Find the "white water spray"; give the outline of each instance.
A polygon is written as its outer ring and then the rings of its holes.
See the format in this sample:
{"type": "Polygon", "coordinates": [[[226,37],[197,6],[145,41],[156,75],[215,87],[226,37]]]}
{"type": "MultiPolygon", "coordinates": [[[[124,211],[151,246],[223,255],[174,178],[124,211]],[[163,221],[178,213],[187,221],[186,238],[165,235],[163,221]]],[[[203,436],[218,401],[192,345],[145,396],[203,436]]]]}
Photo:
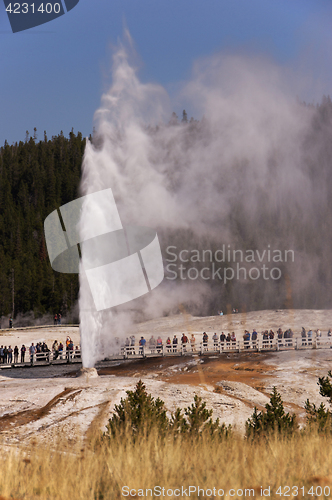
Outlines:
{"type": "MultiPolygon", "coordinates": [[[[140,83],[122,45],[113,57],[113,82],[109,90],[102,98],[101,108],[96,112],[97,127],[93,145],[87,141],[83,164],[81,194],[85,196],[111,187],[123,227],[129,224],[156,228],[158,233],[176,231],[179,237],[189,231],[198,240],[218,245],[228,241],[241,242],[238,229],[231,223],[234,210],[240,198],[247,225],[256,241],[262,236],[256,218],[268,189],[269,209],[282,212],[285,202],[304,215],[313,202],[314,191],[303,170],[302,145],[312,117],[312,111],[296,103],[281,70],[269,62],[245,58],[216,56],[196,66],[193,78],[184,88],[183,95],[206,121],[166,125],[171,113],[167,93],[160,85],[140,83]]],[[[80,275],[80,322],[83,365],[87,367],[118,349],[116,337],[122,340],[127,336],[137,310],[137,302],[118,308],[98,312],[95,308],[84,271],[80,275]]],[[[203,303],[208,293],[208,285],[204,281],[178,284],[171,289],[165,279],[162,285],[139,301],[139,308],[149,317],[160,315],[189,298],[195,304],[203,303]]],[[[92,222],[82,220],[81,232],[90,231],[92,222]]],[[[291,242],[294,234],[290,231],[288,235],[286,221],[283,237],[291,242]]],[[[300,287],[303,274],[303,267],[297,270],[300,287]]],[[[306,267],[307,278],[310,279],[310,269],[306,267]]]]}

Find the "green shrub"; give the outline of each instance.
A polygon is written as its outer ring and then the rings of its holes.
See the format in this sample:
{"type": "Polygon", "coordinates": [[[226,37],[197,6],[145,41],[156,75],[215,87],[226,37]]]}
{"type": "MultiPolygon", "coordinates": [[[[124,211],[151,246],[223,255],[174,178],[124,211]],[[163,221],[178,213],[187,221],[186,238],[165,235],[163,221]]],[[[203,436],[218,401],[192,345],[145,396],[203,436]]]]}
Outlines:
{"type": "Polygon", "coordinates": [[[310,403],[309,399],[307,399],[305,404],[305,408],[307,415],[307,421],[309,428],[316,427],[319,432],[332,431],[331,420],[331,414],[329,410],[325,406],[322,402],[317,409],[315,404],[310,403]]]}
{"type": "Polygon", "coordinates": [[[285,413],[281,396],[277,391],[276,387],[273,387],[273,391],[270,395],[270,403],[265,405],[266,411],[258,412],[256,406],[251,418],[248,419],[246,423],[246,433],[247,437],[253,437],[265,435],[265,436],[275,432],[282,434],[290,434],[298,429],[298,425],[296,421],[296,415],[294,414],[285,413]]]}
{"type": "Polygon", "coordinates": [[[127,396],[126,400],[121,398],[119,405],[115,405],[115,410],[107,425],[107,434],[113,435],[121,431],[128,430],[135,434],[143,430],[147,432],[155,427],[164,432],[167,428],[169,423],[163,401],[159,397],[155,400],[151,395],[147,393],[145,386],[141,380],[138,381],[135,391],[126,391],[127,396]]]}
{"type": "Polygon", "coordinates": [[[127,398],[120,400],[120,404],[115,406],[114,412],[107,424],[107,430],[103,437],[114,437],[123,432],[130,433],[134,436],[139,433],[148,434],[152,430],[157,430],[160,436],[172,434],[175,436],[179,434],[197,437],[201,435],[206,435],[220,438],[229,436],[231,432],[231,426],[226,426],[223,422],[220,426],[219,419],[213,420],[211,419],[213,411],[206,408],[206,403],[202,402],[202,398],[195,395],[193,404],[184,410],[184,416],[181,409],[178,407],[169,419],[166,413],[165,404],[160,398],[154,399],[151,395],[147,393],[145,385],[140,379],[134,391],[126,391],[127,398]]]}
{"type": "Polygon", "coordinates": [[[194,397],[194,403],[189,407],[184,409],[185,416],[182,415],[182,411],[179,407],[172,416],[170,423],[170,429],[181,432],[183,434],[194,435],[207,434],[211,436],[227,437],[231,432],[231,425],[227,426],[223,422],[220,426],[219,419],[213,421],[212,418],[213,410],[208,410],[206,407],[206,402],[202,402],[202,398],[196,395],[194,397]]]}
{"type": "MultiPolygon", "coordinates": [[[[309,399],[307,399],[305,404],[305,408],[307,415],[307,420],[309,428],[316,427],[319,432],[332,432],[332,413],[329,409],[328,410],[322,402],[318,408],[317,408],[315,404],[310,403],[309,399]]],[[[327,377],[320,377],[318,380],[318,384],[320,387],[320,393],[323,397],[327,397],[330,405],[332,404],[332,387],[330,379],[332,376],[332,374],[330,370],[327,377]]]]}
{"type": "Polygon", "coordinates": [[[330,370],[327,377],[323,377],[318,379],[318,384],[320,387],[320,394],[324,397],[328,397],[329,399],[329,404],[332,404],[332,387],[329,376],[330,377],[332,377],[332,374],[330,370]]]}

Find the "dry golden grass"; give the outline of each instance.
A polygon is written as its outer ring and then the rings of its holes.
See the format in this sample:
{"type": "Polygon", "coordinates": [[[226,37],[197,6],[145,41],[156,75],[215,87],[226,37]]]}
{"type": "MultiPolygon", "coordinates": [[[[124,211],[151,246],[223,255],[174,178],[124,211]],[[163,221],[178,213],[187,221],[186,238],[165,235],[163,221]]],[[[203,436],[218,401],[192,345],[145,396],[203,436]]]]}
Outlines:
{"type": "MultiPolygon", "coordinates": [[[[318,486],[332,489],[332,437],[315,433],[298,435],[284,441],[276,436],[267,441],[247,441],[236,434],[220,443],[206,439],[192,441],[180,438],[163,440],[154,432],[147,438],[138,438],[135,443],[130,438],[113,440],[111,444],[99,446],[92,442],[83,444],[79,442],[51,443],[47,445],[32,444],[28,449],[17,449],[2,453],[0,471],[0,499],[29,499],[94,500],[127,498],[121,494],[123,485],[135,490],[151,488],[158,485],[165,488],[165,498],[176,498],[166,494],[167,489],[187,488],[191,485],[205,489],[223,489],[229,499],[229,489],[235,489],[234,499],[248,497],[244,490],[252,488],[251,496],[260,497],[260,488],[271,488],[271,498],[285,498],[275,493],[279,486],[304,486],[304,496],[300,490],[297,497],[295,489],[291,490],[288,498],[324,498],[324,496],[308,495],[307,492],[312,485],[315,493],[318,486]],[[236,494],[237,489],[243,489],[243,494],[236,494]]],[[[197,494],[192,493],[190,498],[203,498],[197,494]]],[[[150,494],[146,496],[144,491],[144,498],[154,498],[150,494]]]]}

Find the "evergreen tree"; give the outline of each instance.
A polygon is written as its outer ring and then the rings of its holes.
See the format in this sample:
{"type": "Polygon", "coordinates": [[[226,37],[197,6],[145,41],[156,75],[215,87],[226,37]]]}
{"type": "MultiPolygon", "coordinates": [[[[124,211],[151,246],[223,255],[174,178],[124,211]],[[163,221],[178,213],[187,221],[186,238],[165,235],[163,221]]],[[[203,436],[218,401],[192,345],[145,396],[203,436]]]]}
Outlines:
{"type": "Polygon", "coordinates": [[[178,123],[178,118],[175,112],[173,112],[171,116],[171,118],[169,124],[174,126],[175,125],[179,124],[178,123]]]}
{"type": "Polygon", "coordinates": [[[119,405],[115,405],[115,410],[111,418],[108,423],[107,428],[109,434],[114,435],[120,431],[130,431],[134,433],[142,432],[149,432],[152,428],[157,427],[159,431],[167,430],[168,425],[168,421],[163,401],[158,398],[155,400],[151,395],[147,393],[145,385],[140,379],[134,391],[126,391],[127,396],[126,400],[121,398],[119,405]]]}
{"type": "Polygon", "coordinates": [[[295,414],[290,415],[289,413],[285,413],[280,393],[278,393],[276,387],[273,387],[273,391],[270,395],[270,402],[265,405],[266,411],[259,412],[255,406],[252,417],[247,420],[246,425],[246,433],[247,437],[254,437],[258,435],[268,435],[276,431],[281,434],[290,434],[297,430],[298,426],[295,414]]]}
{"type": "MultiPolygon", "coordinates": [[[[317,408],[315,404],[310,403],[309,399],[307,399],[305,404],[305,408],[307,415],[307,420],[309,427],[314,426],[318,426],[319,432],[332,432],[332,413],[322,402],[318,408],[317,408]]],[[[332,373],[330,370],[327,377],[320,377],[318,380],[318,384],[320,388],[320,394],[324,397],[328,398],[329,405],[332,405],[332,385],[331,383],[332,373]]]]}

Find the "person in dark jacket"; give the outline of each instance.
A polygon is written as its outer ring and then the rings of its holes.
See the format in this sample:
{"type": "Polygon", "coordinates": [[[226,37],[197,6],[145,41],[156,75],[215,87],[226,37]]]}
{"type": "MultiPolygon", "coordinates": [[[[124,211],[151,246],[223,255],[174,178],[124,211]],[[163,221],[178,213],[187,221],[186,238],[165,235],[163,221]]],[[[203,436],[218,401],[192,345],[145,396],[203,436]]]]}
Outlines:
{"type": "Polygon", "coordinates": [[[208,342],[208,336],[206,332],[203,332],[203,346],[205,350],[207,350],[208,342]]]}
{"type": "Polygon", "coordinates": [[[21,348],[21,363],[24,363],[25,362],[25,358],[26,348],[24,344],[23,344],[21,348]]]}
{"type": "Polygon", "coordinates": [[[172,343],[173,345],[173,352],[176,352],[177,350],[178,340],[176,336],[177,335],[174,335],[172,343]]]}

